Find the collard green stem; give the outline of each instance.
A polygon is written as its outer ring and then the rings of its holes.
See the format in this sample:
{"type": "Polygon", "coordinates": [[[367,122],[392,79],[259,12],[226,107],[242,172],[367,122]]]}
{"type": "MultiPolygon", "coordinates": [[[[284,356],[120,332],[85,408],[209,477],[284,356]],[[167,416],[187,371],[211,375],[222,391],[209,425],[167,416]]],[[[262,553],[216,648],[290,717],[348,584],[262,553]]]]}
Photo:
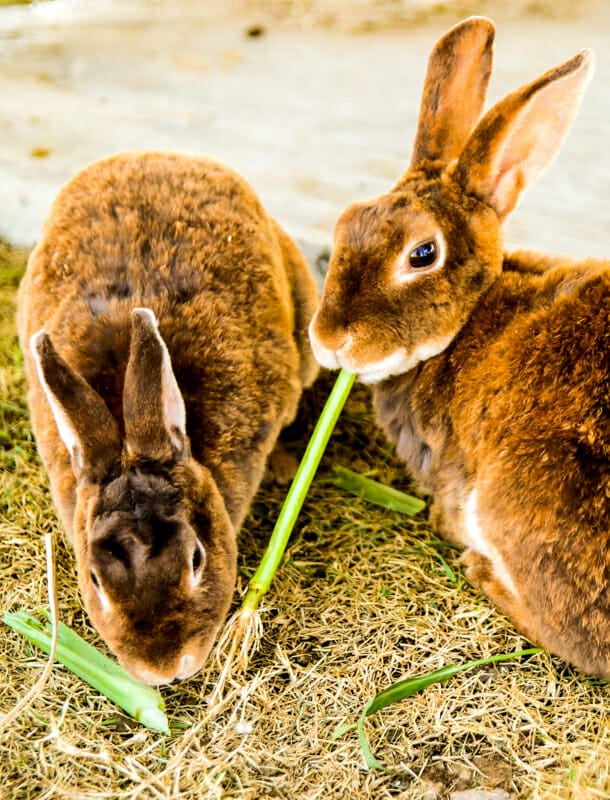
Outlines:
{"type": "MultiPolygon", "coordinates": [[[[130,715],[149,728],[169,734],[168,722],[165,714],[163,701],[158,690],[131,677],[114,661],[98,651],[61,623],[59,623],[59,635],[55,656],[58,661],[122,708],[130,715]]],[[[49,653],[51,646],[50,624],[44,625],[24,611],[19,611],[15,613],[4,612],[3,621],[45,652],[49,653]]]]}
{"type": "Polygon", "coordinates": [[[256,572],[250,582],[242,604],[242,612],[251,613],[257,608],[261,598],[267,591],[284,554],[289,538],[329,439],[354,382],[355,375],[341,370],[320,416],[284,502],[264,555],[256,572]]]}
{"type": "Polygon", "coordinates": [[[333,469],[335,476],[333,481],[338,487],[357,495],[366,501],[384,508],[410,516],[417,514],[425,508],[425,502],[419,498],[412,496],[368,478],[342,466],[336,465],[333,469]]]}

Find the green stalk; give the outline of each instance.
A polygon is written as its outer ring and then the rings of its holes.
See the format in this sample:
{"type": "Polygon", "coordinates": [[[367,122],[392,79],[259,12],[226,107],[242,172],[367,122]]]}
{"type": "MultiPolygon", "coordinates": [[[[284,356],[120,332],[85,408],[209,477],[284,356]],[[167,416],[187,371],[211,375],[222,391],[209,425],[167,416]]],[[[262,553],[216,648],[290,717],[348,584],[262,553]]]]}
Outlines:
{"type": "Polygon", "coordinates": [[[255,574],[250,581],[241,608],[242,612],[252,613],[257,608],[261,598],[267,591],[283,556],[289,538],[329,439],[354,382],[355,375],[341,370],[320,416],[284,502],[263,557],[255,574]]]}
{"type": "MultiPolygon", "coordinates": [[[[164,712],[164,704],[158,690],[131,677],[115,662],[98,651],[60,622],[59,627],[59,635],[56,650],[56,659],[69,669],[122,708],[131,716],[144,725],[157,731],[169,734],[168,722],[164,712]]],[[[4,612],[3,621],[45,652],[50,653],[51,642],[49,622],[46,626],[22,610],[15,613],[4,612]]]]}

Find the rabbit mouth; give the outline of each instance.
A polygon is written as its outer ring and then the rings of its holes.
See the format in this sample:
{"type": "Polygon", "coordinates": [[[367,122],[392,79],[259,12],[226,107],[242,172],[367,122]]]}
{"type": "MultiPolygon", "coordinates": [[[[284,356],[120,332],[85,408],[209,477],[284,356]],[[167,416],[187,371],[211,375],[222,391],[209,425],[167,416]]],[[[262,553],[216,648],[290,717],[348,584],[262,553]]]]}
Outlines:
{"type": "Polygon", "coordinates": [[[409,370],[421,360],[419,357],[412,361],[404,348],[400,348],[388,356],[373,362],[365,364],[360,364],[357,359],[340,350],[331,350],[318,346],[313,348],[315,356],[321,365],[329,369],[337,369],[342,368],[349,372],[356,374],[359,381],[365,384],[375,384],[394,375],[401,374],[409,370]]]}
{"type": "Polygon", "coordinates": [[[181,658],[176,677],[177,680],[184,680],[191,677],[199,671],[201,666],[193,655],[185,655],[181,658]]]}
{"type": "Polygon", "coordinates": [[[332,370],[342,368],[357,375],[359,381],[365,384],[375,384],[388,378],[408,372],[420,363],[443,352],[455,336],[454,331],[447,335],[427,339],[416,344],[409,350],[405,347],[398,347],[388,355],[368,362],[353,353],[358,350],[358,342],[351,333],[347,335],[338,348],[327,347],[320,339],[316,333],[314,325],[315,317],[309,328],[310,342],[314,356],[321,366],[332,370]]]}
{"type": "Polygon", "coordinates": [[[338,357],[339,365],[349,371],[356,373],[359,381],[365,384],[375,384],[394,376],[403,374],[411,370],[421,363],[442,353],[452,341],[455,336],[448,336],[422,342],[409,351],[404,348],[400,348],[384,358],[363,366],[349,365],[350,359],[345,359],[345,363],[341,363],[342,359],[338,357]]]}
{"type": "MultiPolygon", "coordinates": [[[[351,370],[356,372],[360,382],[367,384],[373,384],[384,380],[394,375],[401,374],[411,369],[411,362],[404,348],[400,348],[390,355],[376,362],[367,365],[356,370],[351,370]]],[[[350,369],[346,365],[345,369],[350,369]]]]}
{"type": "Polygon", "coordinates": [[[121,665],[135,677],[149,685],[156,686],[160,686],[167,685],[177,680],[181,681],[189,678],[196,674],[201,668],[205,659],[197,658],[195,655],[185,654],[180,659],[173,669],[165,671],[157,671],[145,666],[132,663],[121,665]]]}

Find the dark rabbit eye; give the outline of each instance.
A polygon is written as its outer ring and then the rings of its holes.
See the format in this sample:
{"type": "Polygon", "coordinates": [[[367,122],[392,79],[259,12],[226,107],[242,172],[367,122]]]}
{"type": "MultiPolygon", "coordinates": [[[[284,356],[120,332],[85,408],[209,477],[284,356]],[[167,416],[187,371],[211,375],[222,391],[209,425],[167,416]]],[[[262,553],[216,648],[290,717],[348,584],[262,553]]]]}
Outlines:
{"type": "Polygon", "coordinates": [[[205,551],[201,543],[198,540],[192,555],[192,566],[193,574],[197,574],[201,569],[205,559],[205,551]]]}
{"type": "Polygon", "coordinates": [[[409,256],[409,263],[410,267],[416,269],[425,268],[433,265],[437,258],[438,254],[438,249],[436,241],[432,240],[420,244],[412,250],[409,256]]]}
{"type": "Polygon", "coordinates": [[[99,588],[99,580],[95,572],[91,571],[90,572],[90,577],[95,587],[99,588]]]}

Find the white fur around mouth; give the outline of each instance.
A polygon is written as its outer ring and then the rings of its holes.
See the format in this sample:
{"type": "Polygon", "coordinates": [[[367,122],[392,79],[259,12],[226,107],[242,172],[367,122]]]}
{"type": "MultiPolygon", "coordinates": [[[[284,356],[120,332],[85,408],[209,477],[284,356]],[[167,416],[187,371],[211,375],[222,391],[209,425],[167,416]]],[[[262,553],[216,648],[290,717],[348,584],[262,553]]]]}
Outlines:
{"type": "Polygon", "coordinates": [[[358,378],[362,383],[371,384],[379,382],[392,376],[406,372],[410,369],[409,364],[405,350],[401,348],[386,358],[357,370],[358,378]]]}
{"type": "MultiPolygon", "coordinates": [[[[420,363],[440,354],[452,342],[453,334],[441,339],[424,342],[417,346],[409,353],[401,347],[385,358],[362,367],[350,370],[357,372],[359,380],[363,383],[368,384],[377,383],[390,377],[408,372],[420,363]]],[[[350,369],[346,363],[345,368],[350,369]]]]}
{"type": "Polygon", "coordinates": [[[181,659],[176,676],[178,680],[184,680],[190,677],[198,671],[200,667],[193,656],[189,655],[184,655],[181,659]]]}

